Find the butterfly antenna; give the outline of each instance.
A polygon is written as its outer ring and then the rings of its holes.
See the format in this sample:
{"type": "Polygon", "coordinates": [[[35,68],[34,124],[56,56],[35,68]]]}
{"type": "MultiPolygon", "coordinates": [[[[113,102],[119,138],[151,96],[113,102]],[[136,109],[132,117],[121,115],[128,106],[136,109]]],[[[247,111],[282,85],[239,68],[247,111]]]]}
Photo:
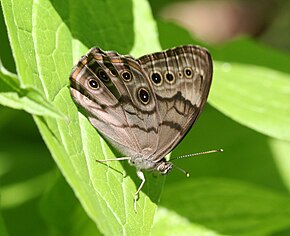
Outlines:
{"type": "MultiPolygon", "coordinates": [[[[223,152],[223,149],[214,149],[216,150],[212,150],[200,152],[191,154],[184,155],[177,157],[176,157],[170,160],[170,161],[178,159],[186,158],[195,156],[207,154],[219,152],[223,152]]],[[[189,172],[188,172],[183,169],[179,167],[174,164],[173,165],[174,167],[179,170],[187,176],[185,177],[189,177],[189,172]]]]}
{"type": "Polygon", "coordinates": [[[216,150],[212,150],[200,152],[191,154],[184,155],[177,157],[174,158],[169,161],[172,161],[173,160],[186,158],[200,155],[208,154],[212,153],[223,152],[223,149],[214,149],[216,150]]]}

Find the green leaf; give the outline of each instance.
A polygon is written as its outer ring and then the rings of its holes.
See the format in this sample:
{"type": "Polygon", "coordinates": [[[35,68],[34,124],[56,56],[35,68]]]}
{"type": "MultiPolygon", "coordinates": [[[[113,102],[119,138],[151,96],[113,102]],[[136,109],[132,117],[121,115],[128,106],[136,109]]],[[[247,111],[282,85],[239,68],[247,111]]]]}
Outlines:
{"type": "Polygon", "coordinates": [[[280,172],[282,180],[284,181],[285,185],[288,189],[289,192],[290,190],[290,171],[289,173],[290,165],[290,161],[289,157],[290,149],[290,143],[288,142],[283,141],[279,140],[271,139],[269,142],[270,149],[273,154],[274,152],[274,154],[276,165],[278,168],[280,172]]]}
{"type": "Polygon", "coordinates": [[[194,39],[190,33],[185,29],[178,25],[172,22],[167,21],[159,19],[158,18],[157,23],[160,43],[164,49],[174,47],[180,45],[192,44],[203,45],[203,43],[194,39]]]}
{"type": "Polygon", "coordinates": [[[94,235],[101,235],[97,229],[95,224],[87,215],[77,199],[74,194],[72,190],[58,171],[53,179],[51,179],[50,186],[46,192],[41,200],[40,208],[42,215],[46,222],[49,227],[50,235],[71,235],[69,236],[80,235],[87,236],[94,235]]]}
{"type": "MultiPolygon", "coordinates": [[[[29,86],[39,90],[54,106],[69,118],[69,120],[58,120],[50,118],[34,117],[41,133],[55,160],[67,181],[71,186],[87,213],[93,220],[103,234],[111,235],[128,234],[147,235],[150,231],[156,207],[165,177],[155,177],[150,174],[146,175],[147,181],[140,195],[137,206],[138,214],[133,211],[133,198],[140,181],[136,176],[135,170],[126,163],[109,163],[110,168],[106,165],[96,163],[95,159],[111,158],[115,155],[84,116],[77,109],[70,96],[68,85],[70,72],[75,61],[92,46],[100,46],[104,49],[117,50],[121,53],[128,53],[133,47],[133,26],[132,4],[130,0],[122,1],[111,0],[105,2],[92,0],[84,2],[66,1],[30,1],[24,0],[16,1],[3,0],[2,4],[5,18],[20,80],[23,87],[29,86]]],[[[146,50],[159,48],[156,33],[149,6],[146,1],[138,2],[143,8],[134,6],[134,16],[147,16],[148,26],[143,35],[151,35],[155,41],[150,42],[150,47],[141,48],[137,40],[134,44],[134,54],[142,54],[146,50]]],[[[141,20],[136,20],[136,26],[140,25],[141,20]]]]}
{"type": "Polygon", "coordinates": [[[0,48],[0,60],[5,68],[14,73],[16,73],[15,63],[13,57],[11,49],[10,44],[7,33],[7,29],[5,23],[1,5],[1,0],[0,3],[0,12],[1,10],[0,17],[0,33],[1,31],[0,38],[0,43],[1,41],[0,48]]]}
{"type": "Polygon", "coordinates": [[[229,62],[225,63],[215,62],[215,77],[213,81],[212,90],[209,99],[210,103],[231,118],[257,131],[275,138],[290,141],[290,105],[289,101],[290,93],[290,74],[285,73],[264,67],[252,65],[247,65],[229,62]]]}
{"type": "Polygon", "coordinates": [[[17,76],[5,70],[0,63],[0,105],[7,106],[16,109],[22,109],[29,113],[35,115],[46,116],[50,116],[56,118],[63,118],[63,115],[58,111],[47,101],[43,97],[39,92],[35,90],[30,88],[22,89],[17,78],[17,76]]]}
{"type": "MultiPolygon", "coordinates": [[[[2,217],[1,210],[0,213],[0,228],[1,236],[8,236],[8,234],[6,230],[4,222],[2,217]]],[[[1,194],[0,196],[1,198],[1,194]]]]}
{"type": "Polygon", "coordinates": [[[51,177],[51,173],[45,173],[47,174],[40,175],[34,178],[13,184],[9,184],[9,185],[2,188],[2,207],[6,208],[10,208],[19,206],[30,200],[35,198],[42,194],[44,190],[45,184],[49,182],[49,178],[51,177]]]}
{"type": "MultiPolygon", "coordinates": [[[[46,235],[47,229],[38,211],[39,198],[45,191],[49,182],[51,181],[51,173],[55,166],[50,154],[47,149],[42,140],[38,130],[31,116],[27,112],[12,109],[1,106],[0,111],[0,176],[1,181],[0,185],[1,211],[7,230],[12,235],[46,235]]],[[[0,229],[0,236],[2,231],[0,229]]]]}
{"type": "Polygon", "coordinates": [[[204,178],[191,181],[185,181],[181,184],[173,186],[167,186],[164,191],[164,196],[162,204],[183,217],[187,218],[190,222],[194,222],[193,226],[197,223],[222,234],[231,235],[245,235],[249,236],[270,235],[285,228],[290,227],[289,216],[290,218],[290,199],[288,195],[268,189],[259,187],[255,185],[244,182],[225,179],[218,179],[204,178]],[[174,193],[184,193],[177,195],[174,193]],[[175,196],[174,198],[169,196],[175,196]]]}
{"type": "Polygon", "coordinates": [[[130,53],[132,56],[139,57],[145,54],[156,52],[161,50],[161,47],[159,43],[158,36],[158,32],[156,23],[152,15],[149,4],[146,0],[133,0],[133,6],[134,28],[134,34],[135,38],[134,45],[130,53]],[[149,44],[146,42],[150,42],[149,44]],[[143,23],[146,22],[146,24],[143,23]]]}
{"type": "Polygon", "coordinates": [[[263,44],[248,38],[239,38],[219,47],[211,48],[211,52],[215,60],[223,62],[229,62],[248,65],[255,65],[260,67],[265,67],[289,74],[290,72],[290,67],[288,66],[290,62],[289,54],[282,52],[263,44]]]}
{"type": "Polygon", "coordinates": [[[222,234],[213,231],[195,223],[191,222],[185,217],[182,216],[178,214],[174,211],[169,210],[168,208],[160,207],[156,212],[154,224],[152,230],[152,235],[161,236],[168,236],[183,235],[204,236],[208,235],[213,236],[222,236],[222,234]]]}
{"type": "Polygon", "coordinates": [[[277,51],[266,46],[252,41],[248,39],[241,39],[232,42],[222,47],[216,49],[212,49],[213,55],[216,60],[212,90],[209,99],[210,103],[234,120],[264,134],[280,139],[290,141],[290,103],[288,102],[290,94],[290,67],[289,69],[290,60],[289,55],[277,51]]]}

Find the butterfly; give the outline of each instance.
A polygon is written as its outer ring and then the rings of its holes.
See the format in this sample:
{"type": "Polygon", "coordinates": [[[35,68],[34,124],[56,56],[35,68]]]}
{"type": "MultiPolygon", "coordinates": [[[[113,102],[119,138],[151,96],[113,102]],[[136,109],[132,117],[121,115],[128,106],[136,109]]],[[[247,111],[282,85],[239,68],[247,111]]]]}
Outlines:
{"type": "Polygon", "coordinates": [[[113,51],[104,51],[99,48],[93,48],[81,58],[73,69],[70,76],[70,90],[73,100],[86,111],[89,120],[102,136],[125,156],[114,160],[128,160],[130,164],[136,167],[137,173],[142,182],[135,194],[134,205],[135,212],[138,195],[145,182],[144,171],[155,171],[164,175],[171,171],[173,164],[164,158],[181,141],[199,116],[207,100],[212,80],[213,69],[211,55],[206,49],[195,45],[185,45],[146,55],[136,59],[128,55],[121,55],[113,51]]]}

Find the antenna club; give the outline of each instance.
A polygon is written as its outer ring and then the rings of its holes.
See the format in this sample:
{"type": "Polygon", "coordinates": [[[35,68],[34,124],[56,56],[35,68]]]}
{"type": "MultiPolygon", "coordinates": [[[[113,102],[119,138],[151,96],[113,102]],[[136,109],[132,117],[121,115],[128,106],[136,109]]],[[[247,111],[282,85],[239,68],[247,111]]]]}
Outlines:
{"type": "Polygon", "coordinates": [[[187,178],[191,177],[190,176],[189,172],[187,172],[185,173],[187,178]]]}
{"type": "Polygon", "coordinates": [[[219,152],[224,152],[224,150],[222,149],[218,149],[219,152]]]}

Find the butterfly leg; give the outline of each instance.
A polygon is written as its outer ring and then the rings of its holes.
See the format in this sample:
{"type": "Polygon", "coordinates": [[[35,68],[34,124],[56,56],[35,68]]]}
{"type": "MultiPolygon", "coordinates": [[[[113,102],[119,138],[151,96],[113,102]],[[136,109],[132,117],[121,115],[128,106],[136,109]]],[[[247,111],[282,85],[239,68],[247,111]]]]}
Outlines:
{"type": "Polygon", "coordinates": [[[135,194],[134,201],[134,209],[136,213],[137,211],[137,201],[139,197],[139,193],[141,190],[145,182],[145,178],[144,174],[141,170],[137,170],[137,175],[142,181],[138,189],[135,194]]]}

